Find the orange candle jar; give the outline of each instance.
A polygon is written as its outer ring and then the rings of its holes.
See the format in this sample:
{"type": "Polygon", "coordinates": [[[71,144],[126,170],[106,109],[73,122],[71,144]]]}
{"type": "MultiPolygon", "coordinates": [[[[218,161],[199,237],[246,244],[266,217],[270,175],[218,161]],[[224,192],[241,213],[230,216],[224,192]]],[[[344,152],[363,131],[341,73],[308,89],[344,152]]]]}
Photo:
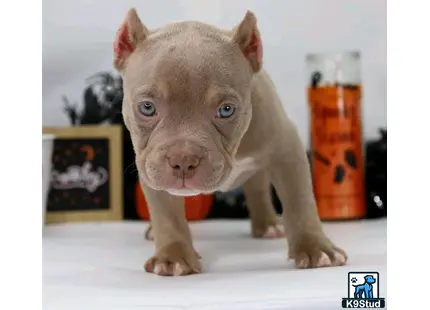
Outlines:
{"type": "Polygon", "coordinates": [[[309,80],[308,91],[308,100],[310,115],[310,129],[311,161],[314,189],[319,215],[322,220],[336,220],[361,218],[366,214],[364,179],[364,162],[362,134],[361,94],[362,90],[360,74],[360,54],[356,52],[342,52],[330,54],[310,54],[306,60],[309,80]]]}

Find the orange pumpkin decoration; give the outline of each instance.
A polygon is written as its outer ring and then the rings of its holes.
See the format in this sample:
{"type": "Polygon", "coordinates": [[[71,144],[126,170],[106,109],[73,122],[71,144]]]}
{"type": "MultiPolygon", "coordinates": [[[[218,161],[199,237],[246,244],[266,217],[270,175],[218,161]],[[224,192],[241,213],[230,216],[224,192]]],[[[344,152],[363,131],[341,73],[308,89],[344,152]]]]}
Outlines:
{"type": "MultiPolygon", "coordinates": [[[[192,221],[198,220],[202,220],[206,218],[212,206],[212,195],[199,195],[197,196],[185,197],[185,212],[187,220],[192,221]]],[[[137,213],[140,218],[144,220],[149,220],[150,218],[148,207],[142,190],[139,181],[138,181],[136,185],[136,205],[137,213]]]]}

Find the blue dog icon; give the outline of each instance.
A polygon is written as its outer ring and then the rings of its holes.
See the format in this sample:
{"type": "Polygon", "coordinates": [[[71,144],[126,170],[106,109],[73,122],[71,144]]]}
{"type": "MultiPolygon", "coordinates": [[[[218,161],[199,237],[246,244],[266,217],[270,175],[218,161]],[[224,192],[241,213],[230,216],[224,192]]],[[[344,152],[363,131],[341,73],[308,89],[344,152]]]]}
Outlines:
{"type": "Polygon", "coordinates": [[[352,285],[355,287],[354,298],[360,298],[369,299],[373,298],[373,285],[376,281],[376,279],[371,275],[366,275],[364,278],[364,283],[359,285],[352,285]]]}

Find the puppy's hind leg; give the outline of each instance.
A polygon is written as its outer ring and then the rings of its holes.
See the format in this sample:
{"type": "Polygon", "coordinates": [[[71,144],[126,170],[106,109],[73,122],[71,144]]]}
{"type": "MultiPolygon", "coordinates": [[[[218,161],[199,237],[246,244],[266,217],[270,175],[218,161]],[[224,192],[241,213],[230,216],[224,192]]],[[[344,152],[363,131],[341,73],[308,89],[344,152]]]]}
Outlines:
{"type": "Polygon", "coordinates": [[[268,174],[265,170],[261,170],[251,177],[243,186],[246,202],[250,216],[251,222],[251,233],[254,238],[275,238],[284,237],[285,235],[282,219],[278,217],[272,202],[270,188],[270,182],[268,174]]]}

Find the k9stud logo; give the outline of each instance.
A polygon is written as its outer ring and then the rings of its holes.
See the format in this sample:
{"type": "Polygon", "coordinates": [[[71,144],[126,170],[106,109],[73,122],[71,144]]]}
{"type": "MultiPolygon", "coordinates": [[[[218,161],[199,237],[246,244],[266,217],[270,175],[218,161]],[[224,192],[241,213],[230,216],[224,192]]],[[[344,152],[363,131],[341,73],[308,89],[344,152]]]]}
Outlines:
{"type": "Polygon", "coordinates": [[[342,298],[342,308],[385,308],[385,298],[380,298],[379,293],[379,272],[348,272],[348,298],[342,298]]]}

